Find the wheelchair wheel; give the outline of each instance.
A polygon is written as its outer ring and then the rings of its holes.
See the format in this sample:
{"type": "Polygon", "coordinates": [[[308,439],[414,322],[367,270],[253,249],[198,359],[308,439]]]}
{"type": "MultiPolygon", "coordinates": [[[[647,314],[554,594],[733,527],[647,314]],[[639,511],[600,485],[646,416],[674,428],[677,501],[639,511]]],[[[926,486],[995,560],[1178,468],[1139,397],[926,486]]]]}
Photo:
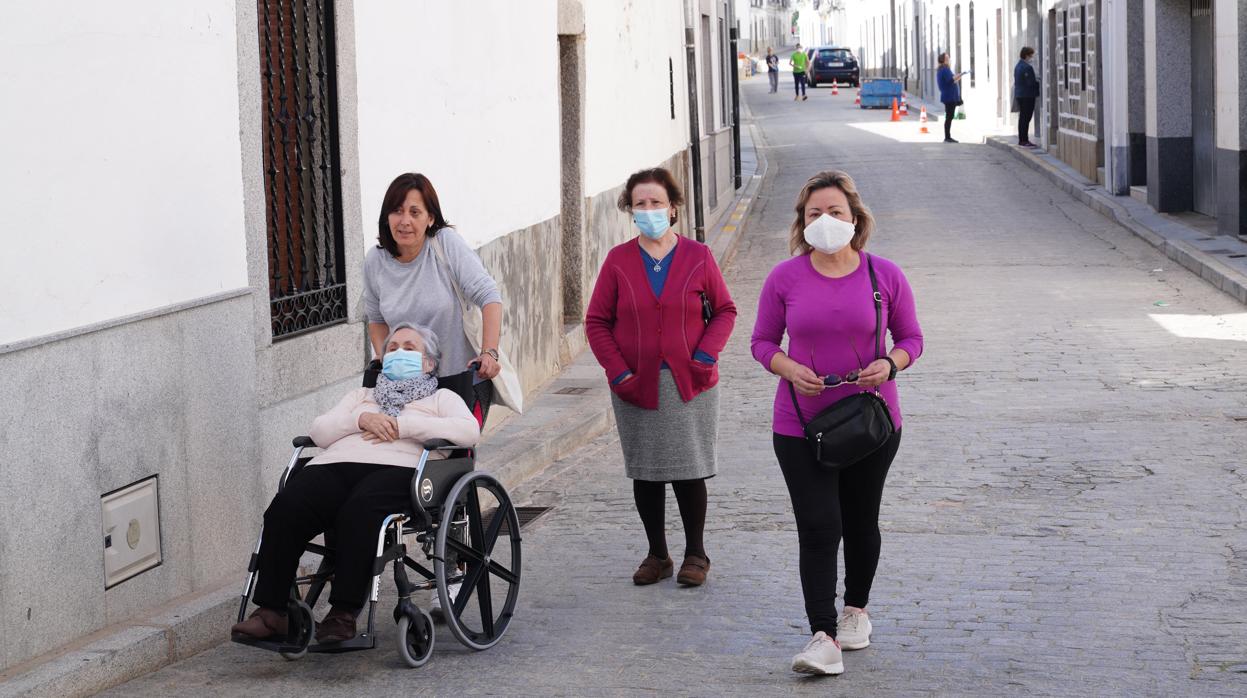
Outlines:
{"type": "Polygon", "coordinates": [[[418,609],[418,615],[414,618],[405,614],[398,620],[398,650],[400,656],[406,664],[413,668],[417,668],[427,663],[431,656],[435,640],[435,634],[432,619],[423,609],[418,609]]]}
{"type": "Polygon", "coordinates": [[[279,653],[284,659],[292,661],[299,659],[306,655],[313,636],[315,625],[311,608],[304,601],[292,601],[287,605],[288,633],[288,641],[290,645],[296,645],[302,649],[295,651],[280,651],[279,653]]]}
{"type": "Polygon", "coordinates": [[[510,623],[518,596],[521,567],[520,536],[518,516],[507,492],[495,478],[481,471],[474,471],[460,478],[453,486],[441,508],[442,514],[435,541],[434,571],[442,610],[449,629],[462,644],[474,650],[488,649],[499,641],[510,623]],[[462,580],[453,596],[447,580],[462,575],[462,580]],[[461,574],[455,561],[464,566],[461,574]],[[466,526],[455,524],[466,519],[466,526]]]}

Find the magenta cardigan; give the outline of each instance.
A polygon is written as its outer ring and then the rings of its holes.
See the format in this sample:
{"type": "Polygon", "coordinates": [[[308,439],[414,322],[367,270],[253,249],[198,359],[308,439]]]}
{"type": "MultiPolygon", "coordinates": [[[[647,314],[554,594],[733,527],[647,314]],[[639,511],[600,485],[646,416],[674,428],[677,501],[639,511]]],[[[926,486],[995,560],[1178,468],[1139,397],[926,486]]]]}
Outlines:
{"type": "Polygon", "coordinates": [[[692,358],[698,349],[717,360],[733,329],[737,311],[709,246],[681,236],[661,296],[655,297],[635,238],[616,246],[606,256],[595,285],[584,322],[590,348],[605,371],[608,382],[629,370],[636,376],[610,388],[623,400],[645,409],[657,409],[660,367],[665,360],[682,399],[686,402],[718,383],[718,364],[704,364],[692,358]],[[714,311],[710,325],[703,324],[701,295],[704,291],[714,311]]]}

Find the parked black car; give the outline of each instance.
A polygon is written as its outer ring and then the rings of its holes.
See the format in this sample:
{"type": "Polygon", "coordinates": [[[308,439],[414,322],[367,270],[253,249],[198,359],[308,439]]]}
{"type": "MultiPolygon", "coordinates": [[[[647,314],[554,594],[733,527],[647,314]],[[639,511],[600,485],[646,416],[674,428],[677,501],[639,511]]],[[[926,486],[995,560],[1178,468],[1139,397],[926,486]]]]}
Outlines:
{"type": "Polygon", "coordinates": [[[835,46],[824,46],[813,50],[811,65],[808,75],[808,83],[810,87],[814,87],[821,83],[831,84],[834,80],[843,85],[859,86],[860,73],[857,59],[848,48],[835,46]]]}

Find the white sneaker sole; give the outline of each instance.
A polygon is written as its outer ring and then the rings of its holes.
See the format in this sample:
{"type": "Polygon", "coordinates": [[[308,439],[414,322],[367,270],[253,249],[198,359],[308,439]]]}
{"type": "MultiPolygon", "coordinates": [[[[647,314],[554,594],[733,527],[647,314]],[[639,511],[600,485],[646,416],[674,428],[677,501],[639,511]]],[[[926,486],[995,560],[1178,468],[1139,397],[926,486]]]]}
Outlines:
{"type": "Polygon", "coordinates": [[[861,650],[871,645],[869,638],[859,642],[846,642],[842,640],[840,642],[842,650],[861,650]]]}
{"type": "Polygon", "coordinates": [[[844,673],[844,668],[843,661],[835,664],[826,665],[799,658],[793,660],[792,667],[793,672],[812,675],[840,675],[844,673]]]}

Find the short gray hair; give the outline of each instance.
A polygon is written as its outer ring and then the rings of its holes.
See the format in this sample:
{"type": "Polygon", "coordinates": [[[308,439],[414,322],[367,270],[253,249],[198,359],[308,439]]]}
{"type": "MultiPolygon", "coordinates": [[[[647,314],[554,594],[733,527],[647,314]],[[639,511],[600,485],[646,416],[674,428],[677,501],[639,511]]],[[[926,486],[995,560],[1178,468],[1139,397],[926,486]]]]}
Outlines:
{"type": "Polygon", "coordinates": [[[433,330],[424,326],[404,322],[396,325],[391,329],[382,346],[383,356],[390,342],[399,331],[405,329],[413,330],[420,335],[424,345],[423,355],[433,362],[435,371],[441,366],[441,352],[437,335],[433,330]]]}

